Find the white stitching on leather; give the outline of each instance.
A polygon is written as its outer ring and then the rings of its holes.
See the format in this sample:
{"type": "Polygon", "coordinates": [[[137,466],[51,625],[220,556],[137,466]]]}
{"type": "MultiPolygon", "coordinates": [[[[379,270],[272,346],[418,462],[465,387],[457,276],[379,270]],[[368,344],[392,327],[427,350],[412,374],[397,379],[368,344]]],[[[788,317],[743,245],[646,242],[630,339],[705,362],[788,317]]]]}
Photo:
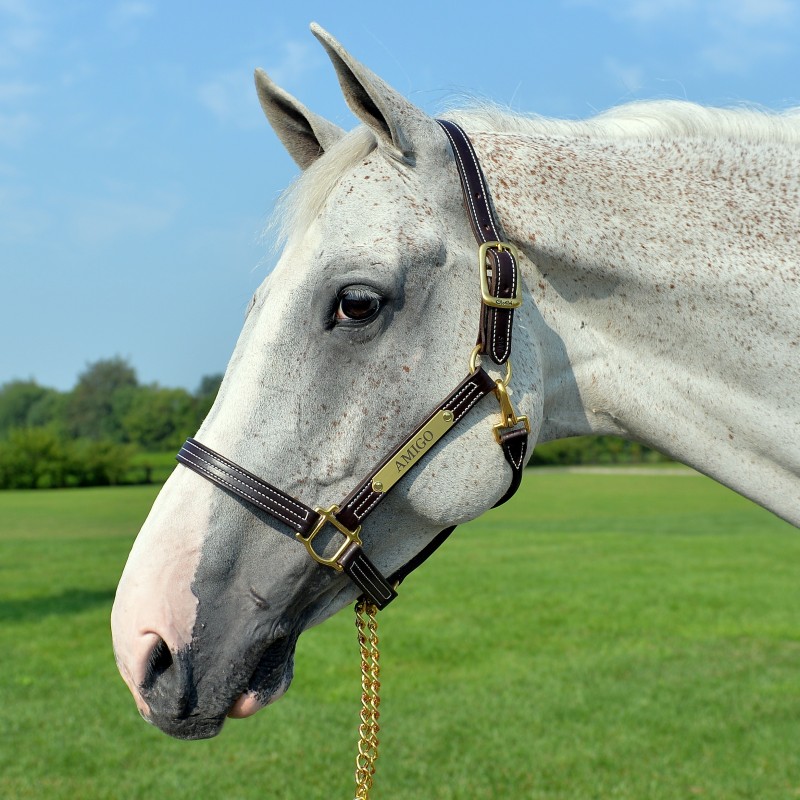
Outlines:
{"type": "MultiPolygon", "coordinates": [[[[200,460],[206,466],[207,470],[215,470],[217,471],[208,473],[222,480],[216,473],[219,472],[231,481],[234,481],[244,487],[248,492],[252,492],[266,499],[263,501],[254,500],[265,510],[275,514],[285,522],[292,524],[308,521],[308,514],[301,517],[291,509],[278,502],[263,492],[227,472],[204,457],[201,450],[200,454],[192,453],[192,457],[200,460]],[[280,515],[280,512],[273,511],[273,505],[283,509],[287,515],[280,515]]],[[[223,480],[223,482],[237,492],[240,491],[233,484],[223,480]]],[[[242,474],[240,470],[238,474],[242,474]]]]}
{"type": "MultiPolygon", "coordinates": [[[[465,385],[442,406],[453,411],[454,417],[462,418],[482,397],[481,393],[475,397],[469,396],[479,391],[479,387],[473,382],[465,385]]],[[[382,497],[382,493],[377,493],[374,499],[370,500],[369,493],[360,504],[354,507],[353,512],[354,516],[360,520],[372,510],[382,497]]],[[[365,490],[371,490],[371,483],[369,483],[353,498],[353,502],[358,501],[365,490]]]]}
{"type": "Polygon", "coordinates": [[[520,450],[519,456],[518,460],[514,460],[514,458],[511,452],[511,446],[504,449],[516,469],[520,469],[523,458],[525,453],[526,447],[523,446],[520,450]]]}
{"type": "MultiPolygon", "coordinates": [[[[461,166],[462,173],[465,169],[460,152],[450,131],[447,127],[442,126],[451,144],[455,157],[461,166]]],[[[470,204],[472,215],[476,222],[476,227],[480,228],[477,224],[478,220],[477,212],[475,208],[471,194],[470,188],[468,185],[466,194],[470,204]]],[[[483,233],[481,230],[480,234],[482,237],[483,233]]]]}
{"type": "MultiPolygon", "coordinates": [[[[513,316],[513,310],[507,310],[506,347],[502,354],[498,354],[496,341],[497,333],[497,309],[492,309],[492,347],[495,354],[501,362],[508,357],[511,340],[511,328],[513,316]]],[[[508,253],[512,263],[512,288],[511,297],[516,296],[517,267],[514,255],[510,252],[508,253]]],[[[498,297],[499,287],[499,268],[496,283],[496,290],[495,297],[498,297]]]]}
{"type": "Polygon", "coordinates": [[[352,560],[349,566],[350,572],[361,579],[362,588],[366,588],[371,589],[371,594],[375,597],[390,599],[392,595],[386,593],[383,584],[384,580],[382,575],[371,569],[367,573],[367,569],[371,566],[370,562],[363,560],[352,560]],[[380,581],[376,580],[380,577],[380,581]]]}
{"type": "MultiPolygon", "coordinates": [[[[459,130],[463,137],[463,141],[475,167],[475,173],[478,179],[483,196],[486,200],[487,209],[489,206],[489,196],[482,172],[480,169],[476,155],[470,139],[460,127],[454,123],[449,123],[459,130]]],[[[443,127],[451,142],[455,154],[461,164],[463,170],[463,161],[450,131],[447,127],[443,127]]],[[[473,201],[469,185],[467,193],[476,223],[478,222],[478,216],[473,201]]],[[[489,220],[495,240],[499,239],[499,235],[494,226],[494,220],[490,214],[489,220]]],[[[484,234],[485,232],[481,230],[480,234],[483,238],[484,242],[490,240],[484,234]]],[[[480,229],[480,225],[476,226],[480,229]]]]}
{"type": "Polygon", "coordinates": [[[354,497],[353,500],[354,503],[358,501],[362,498],[365,493],[371,492],[371,482],[369,482],[364,485],[354,497]]]}
{"type": "MultiPolygon", "coordinates": [[[[252,490],[263,496],[303,522],[308,521],[309,517],[308,512],[301,506],[259,480],[259,486],[265,491],[261,492],[254,488],[252,490]],[[285,502],[299,509],[299,513],[271,498],[264,492],[269,492],[285,502]]],[[[240,475],[248,481],[253,481],[253,478],[248,475],[238,466],[218,454],[213,457],[220,461],[233,473],[230,477],[248,488],[253,488],[246,482],[236,478],[235,474],[240,475]]],[[[188,441],[184,444],[194,448],[192,455],[203,460],[207,464],[221,471],[221,467],[216,467],[205,455],[205,451],[188,441]]]]}
{"type": "Polygon", "coordinates": [[[357,562],[352,562],[349,567],[349,571],[352,576],[359,579],[360,587],[368,591],[373,595],[380,593],[374,591],[377,588],[374,583],[371,576],[366,575],[360,564],[357,562]]]}
{"type": "MultiPolygon", "coordinates": [[[[363,488],[353,499],[354,503],[361,499],[362,500],[353,510],[354,515],[359,519],[364,515],[360,512],[363,508],[370,500],[370,494],[373,492],[370,480],[363,488]],[[363,500],[361,495],[365,495],[363,500]]],[[[380,499],[381,493],[378,493],[378,497],[375,501],[376,503],[380,499]]],[[[370,508],[374,507],[374,502],[373,504],[370,508]]]]}
{"type": "Polygon", "coordinates": [[[460,407],[463,403],[469,402],[469,395],[474,392],[479,390],[477,384],[473,382],[467,384],[458,392],[452,397],[451,402],[454,404],[452,410],[455,416],[457,416],[461,419],[480,397],[476,398],[467,408],[462,410],[460,407]],[[459,400],[458,397],[466,393],[467,396],[463,397],[459,400]]]}
{"type": "MultiPolygon", "coordinates": [[[[203,473],[216,482],[220,482],[238,494],[238,489],[234,484],[226,480],[215,472],[196,463],[192,462],[191,465],[185,464],[186,466],[203,473]]],[[[266,511],[275,516],[280,520],[290,525],[295,525],[297,522],[275,510],[271,505],[267,505],[256,497],[248,496],[247,499],[266,511]]],[[[240,483],[242,482],[227,474],[223,473],[224,476],[240,483]]],[[[212,468],[215,466],[204,460],[203,463],[212,468]]]]}
{"type": "MultiPolygon", "coordinates": [[[[477,385],[473,382],[467,384],[443,405],[453,411],[454,417],[467,413],[480,397],[474,399],[470,402],[470,394],[478,390],[477,385]],[[459,408],[465,403],[469,404],[463,409],[459,408]],[[466,396],[458,400],[459,396],[466,394],[466,396]]],[[[383,493],[378,493],[374,499],[370,499],[371,490],[371,483],[367,483],[354,497],[352,503],[356,504],[353,509],[353,513],[360,521],[380,500],[383,493]],[[362,498],[366,491],[366,496],[362,498]]]]}
{"type": "MultiPolygon", "coordinates": [[[[513,317],[513,311],[508,309],[507,314],[506,346],[502,354],[498,354],[496,341],[497,337],[497,327],[498,309],[493,309],[488,313],[491,313],[492,323],[492,348],[495,355],[500,362],[504,361],[508,356],[511,340],[511,325],[513,317]]],[[[512,290],[512,297],[516,295],[516,280],[517,272],[516,263],[512,254],[509,252],[513,267],[512,290]]],[[[499,268],[496,277],[496,290],[499,291],[499,268]]],[[[495,293],[495,297],[499,296],[495,293]]]]}
{"type": "Polygon", "coordinates": [[[376,497],[372,501],[366,509],[364,506],[370,499],[369,494],[364,502],[356,509],[354,509],[354,514],[359,520],[375,507],[383,495],[383,493],[376,493],[376,497]]]}
{"type": "MultiPolygon", "coordinates": [[[[492,319],[492,350],[497,359],[502,362],[508,357],[511,338],[511,324],[513,316],[513,311],[509,310],[507,314],[506,339],[505,349],[502,353],[498,353],[497,346],[497,321],[498,315],[495,310],[490,311],[492,319]]],[[[489,196],[482,172],[480,169],[476,155],[470,139],[456,123],[450,123],[460,131],[463,136],[462,142],[466,147],[475,168],[475,173],[480,184],[480,188],[486,203],[487,208],[489,208],[489,196]]],[[[467,181],[467,195],[474,219],[480,235],[484,242],[489,240],[478,223],[478,215],[473,201],[471,188],[467,181]]],[[[455,156],[461,166],[462,174],[465,169],[463,160],[450,130],[446,127],[442,126],[450,141],[455,156]]],[[[510,255],[514,266],[512,282],[512,296],[516,295],[516,265],[513,255],[510,255]]],[[[495,227],[493,215],[489,214],[489,221],[495,241],[501,237],[495,227]]],[[[495,278],[499,289],[499,273],[495,278]]]]}
{"type": "Polygon", "coordinates": [[[462,411],[462,418],[475,404],[484,396],[479,394],[478,396],[474,397],[462,411]]]}

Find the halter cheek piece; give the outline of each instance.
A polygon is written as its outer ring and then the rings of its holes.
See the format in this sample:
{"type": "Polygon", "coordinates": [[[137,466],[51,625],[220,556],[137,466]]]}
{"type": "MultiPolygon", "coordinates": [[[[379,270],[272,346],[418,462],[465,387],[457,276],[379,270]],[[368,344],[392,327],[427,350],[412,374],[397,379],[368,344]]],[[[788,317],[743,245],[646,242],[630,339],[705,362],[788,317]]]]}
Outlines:
{"type": "Polygon", "coordinates": [[[502,420],[494,428],[495,437],[512,469],[512,482],[497,506],[509,499],[520,485],[530,428],[526,417],[516,416],[506,391],[511,378],[510,357],[514,309],[522,304],[516,249],[503,241],[490,205],[488,188],[470,140],[462,129],[452,122],[437,120],[451,142],[461,181],[465,206],[479,246],[479,272],[481,291],[481,315],[478,342],[470,358],[470,372],[405,440],[337,506],[312,509],[190,437],[176,456],[177,460],[220,487],[258,507],[289,528],[317,562],[338,571],[345,572],[379,610],[396,597],[395,587],[440,546],[456,526],[443,530],[426,548],[387,579],[383,576],[364,552],[359,534],[364,521],[397,482],[418,464],[435,443],[457,425],[480,400],[493,391],[499,401],[502,420]],[[329,523],[345,538],[337,552],[327,558],[314,549],[314,539],[329,523]],[[496,365],[506,364],[506,377],[495,381],[480,365],[480,356],[488,356],[496,365]]]}

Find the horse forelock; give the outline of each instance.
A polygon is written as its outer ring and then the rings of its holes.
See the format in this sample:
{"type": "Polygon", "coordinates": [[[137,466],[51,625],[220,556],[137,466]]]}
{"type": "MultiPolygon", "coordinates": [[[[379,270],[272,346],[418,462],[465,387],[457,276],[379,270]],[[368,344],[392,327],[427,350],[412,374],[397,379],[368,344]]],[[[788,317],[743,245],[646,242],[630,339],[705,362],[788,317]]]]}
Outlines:
{"type": "Polygon", "coordinates": [[[267,229],[274,232],[276,248],[281,247],[307,229],[323,208],[327,199],[335,187],[346,173],[365,159],[378,146],[374,134],[365,126],[359,126],[338,141],[284,190],[277,203],[267,229]]]}

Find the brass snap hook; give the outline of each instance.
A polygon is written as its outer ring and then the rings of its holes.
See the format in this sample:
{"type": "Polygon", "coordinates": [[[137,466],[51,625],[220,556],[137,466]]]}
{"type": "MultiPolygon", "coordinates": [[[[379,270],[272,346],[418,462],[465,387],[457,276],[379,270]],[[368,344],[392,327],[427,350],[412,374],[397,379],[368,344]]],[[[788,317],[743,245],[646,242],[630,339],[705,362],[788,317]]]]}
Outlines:
{"type": "Polygon", "coordinates": [[[504,379],[496,379],[494,393],[497,398],[500,405],[501,422],[492,427],[496,441],[500,444],[502,432],[523,424],[527,433],[530,433],[530,425],[527,416],[523,415],[517,416],[512,405],[508,392],[508,388],[512,375],[511,363],[509,359],[506,363],[506,374],[504,379]]]}

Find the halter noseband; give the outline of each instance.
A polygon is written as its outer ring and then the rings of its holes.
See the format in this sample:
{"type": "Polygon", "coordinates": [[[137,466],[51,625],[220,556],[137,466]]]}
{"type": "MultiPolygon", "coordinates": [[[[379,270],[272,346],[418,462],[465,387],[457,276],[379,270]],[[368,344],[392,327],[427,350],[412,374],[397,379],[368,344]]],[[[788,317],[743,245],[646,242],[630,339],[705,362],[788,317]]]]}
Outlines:
{"type": "Polygon", "coordinates": [[[176,456],[177,460],[218,486],[260,508],[294,531],[294,537],[304,544],[311,558],[323,565],[346,573],[379,610],[396,597],[396,586],[439,547],[456,526],[442,530],[426,548],[387,579],[365,554],[359,534],[365,518],[373,511],[394,485],[420,462],[435,443],[447,434],[485,395],[494,392],[500,404],[502,421],[494,427],[495,436],[512,470],[512,482],[497,506],[509,499],[520,485],[530,429],[526,416],[516,416],[506,391],[511,377],[510,357],[514,309],[522,305],[516,248],[502,241],[499,227],[491,209],[488,188],[474,150],[465,132],[453,122],[437,120],[451,143],[462,186],[465,206],[479,247],[479,267],[481,291],[481,315],[478,342],[470,357],[470,372],[442,402],[340,504],[314,510],[190,437],[176,456]],[[314,539],[330,523],[345,539],[335,554],[325,558],[314,549],[314,539]],[[486,355],[497,365],[506,364],[506,378],[495,381],[479,364],[480,357],[486,355]]]}

